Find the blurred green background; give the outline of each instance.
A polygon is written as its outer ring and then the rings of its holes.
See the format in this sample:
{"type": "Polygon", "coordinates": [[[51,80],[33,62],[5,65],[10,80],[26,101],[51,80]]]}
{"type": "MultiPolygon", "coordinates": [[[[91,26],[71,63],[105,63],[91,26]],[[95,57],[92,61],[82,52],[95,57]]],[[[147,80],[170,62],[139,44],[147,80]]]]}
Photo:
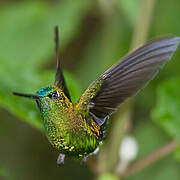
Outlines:
{"type": "MultiPolygon", "coordinates": [[[[54,36],[54,26],[58,24],[60,31],[60,42],[61,62],[64,69],[67,83],[74,102],[78,99],[80,95],[94,79],[110,66],[116,62],[127,53],[130,47],[133,34],[139,14],[142,1],[147,1],[145,0],[45,0],[7,0],[0,0],[0,116],[0,179],[27,180],[42,180],[59,179],[65,180],[74,179],[94,179],[98,176],[93,173],[88,166],[81,166],[69,158],[63,167],[59,167],[55,164],[58,153],[49,144],[44,134],[41,119],[37,108],[35,102],[26,99],[14,97],[12,91],[28,93],[34,93],[40,88],[48,85],[54,82],[55,65],[54,36]]],[[[180,48],[175,54],[172,59],[158,75],[141,93],[136,96],[134,105],[130,132],[137,140],[139,148],[138,159],[147,155],[174,139],[180,139],[180,95],[179,91],[180,83],[180,48]]],[[[150,26],[148,33],[147,40],[153,39],[167,35],[172,34],[180,36],[180,1],[176,0],[166,1],[156,0],[153,8],[150,26]]],[[[173,180],[180,180],[180,150],[175,150],[177,151],[128,178],[130,180],[173,180]]],[[[107,180],[112,178],[105,177],[107,180]]]]}

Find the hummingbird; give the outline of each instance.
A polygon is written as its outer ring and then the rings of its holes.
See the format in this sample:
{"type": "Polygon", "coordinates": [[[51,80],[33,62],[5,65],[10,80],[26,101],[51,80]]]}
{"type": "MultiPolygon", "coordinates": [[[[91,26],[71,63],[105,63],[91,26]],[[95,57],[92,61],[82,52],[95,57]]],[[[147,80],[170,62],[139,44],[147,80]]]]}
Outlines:
{"type": "Polygon", "coordinates": [[[130,97],[137,94],[148,82],[154,78],[154,77],[167,61],[171,59],[178,46],[180,41],[180,37],[172,36],[152,41],[129,53],[107,70],[94,81],[88,87],[76,103],[72,102],[63,74],[61,67],[59,53],[59,37],[58,28],[56,25],[55,30],[55,40],[56,62],[56,72],[54,85],[43,88],[37,91],[36,94],[26,94],[14,92],[12,93],[15,95],[33,99],[36,101],[39,110],[42,117],[46,135],[49,141],[60,153],[57,159],[57,164],[64,164],[65,155],[76,157],[85,162],[88,156],[92,155],[102,143],[106,136],[109,118],[112,114],[116,112],[121,104],[130,97]]]}

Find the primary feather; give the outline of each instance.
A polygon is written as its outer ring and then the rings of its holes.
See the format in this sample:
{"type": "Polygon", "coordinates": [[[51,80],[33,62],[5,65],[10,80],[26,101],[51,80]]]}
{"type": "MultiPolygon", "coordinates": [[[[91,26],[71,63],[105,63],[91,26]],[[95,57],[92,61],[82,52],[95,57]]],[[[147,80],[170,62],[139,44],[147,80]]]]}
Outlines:
{"type": "Polygon", "coordinates": [[[124,102],[128,98],[132,96],[138,92],[142,88],[156,75],[159,70],[172,56],[178,46],[180,39],[179,37],[167,37],[169,38],[164,38],[153,41],[145,45],[130,53],[124,57],[116,64],[109,69],[104,73],[95,81],[91,84],[82,96],[79,102],[78,106],[83,108],[83,109],[87,108],[89,110],[90,114],[97,123],[101,126],[105,121],[106,117],[110,115],[117,110],[120,104],[124,102]],[[94,87],[97,86],[97,82],[102,82],[101,83],[96,90],[96,92],[92,97],[92,93],[88,94],[87,92],[91,92],[94,87]],[[87,106],[91,103],[94,106],[87,106]],[[84,101],[88,105],[84,106],[84,101]]]}

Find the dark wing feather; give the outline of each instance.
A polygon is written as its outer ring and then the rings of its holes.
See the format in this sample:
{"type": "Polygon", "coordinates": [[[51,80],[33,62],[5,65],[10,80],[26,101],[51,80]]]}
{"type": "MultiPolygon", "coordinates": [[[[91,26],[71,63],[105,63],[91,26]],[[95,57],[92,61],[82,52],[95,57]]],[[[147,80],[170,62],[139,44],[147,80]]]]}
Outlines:
{"type": "MultiPolygon", "coordinates": [[[[100,76],[98,79],[101,79],[102,83],[100,87],[94,96],[89,101],[95,105],[89,108],[89,112],[94,114],[95,117],[98,118],[98,121],[93,118],[100,126],[104,123],[106,117],[110,115],[117,110],[120,104],[124,102],[128,98],[134,95],[150,81],[157,73],[159,69],[163,66],[166,61],[170,59],[177,48],[180,41],[180,37],[168,37],[151,42],[130,53],[100,76]]],[[[85,96],[84,99],[88,99],[85,96]]],[[[81,98],[81,104],[83,101],[81,98]]]]}
{"type": "Polygon", "coordinates": [[[59,51],[59,37],[58,28],[56,25],[55,30],[55,39],[56,55],[56,69],[55,84],[56,86],[62,89],[65,94],[68,97],[69,101],[70,99],[71,101],[69,92],[66,86],[65,80],[62,72],[60,64],[59,51]]]}

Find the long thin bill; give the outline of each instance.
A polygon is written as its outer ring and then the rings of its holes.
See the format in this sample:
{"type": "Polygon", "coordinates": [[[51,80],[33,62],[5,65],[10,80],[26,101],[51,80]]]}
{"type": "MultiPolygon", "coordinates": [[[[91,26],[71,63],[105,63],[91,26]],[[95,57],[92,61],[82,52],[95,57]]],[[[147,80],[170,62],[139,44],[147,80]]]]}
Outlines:
{"type": "Polygon", "coordinates": [[[31,94],[25,94],[21,93],[13,92],[13,95],[24,97],[34,99],[39,99],[39,96],[31,94]]]}

